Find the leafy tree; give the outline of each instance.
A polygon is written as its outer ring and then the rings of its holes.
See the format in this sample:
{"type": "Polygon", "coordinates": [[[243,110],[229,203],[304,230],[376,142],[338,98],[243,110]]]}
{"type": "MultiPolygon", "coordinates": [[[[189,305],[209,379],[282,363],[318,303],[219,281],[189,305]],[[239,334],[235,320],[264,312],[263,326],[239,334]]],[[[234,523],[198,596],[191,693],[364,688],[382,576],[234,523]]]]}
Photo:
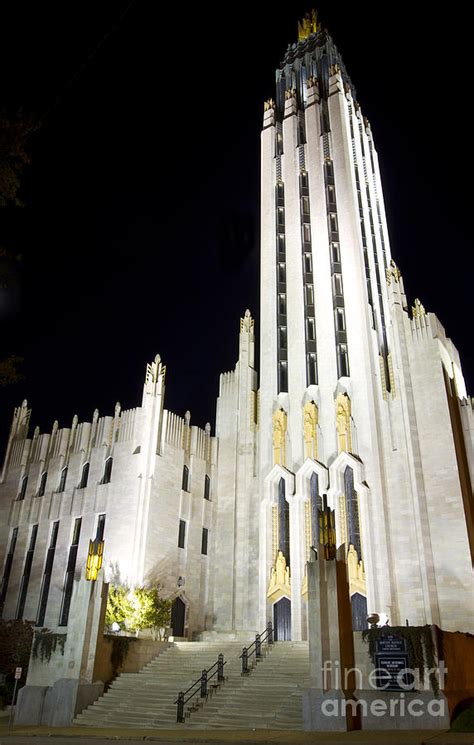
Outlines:
{"type": "Polygon", "coordinates": [[[110,585],[108,595],[105,620],[107,626],[111,627],[113,623],[117,623],[123,630],[125,621],[132,617],[133,609],[130,600],[130,589],[124,585],[110,585]]]}
{"type": "Polygon", "coordinates": [[[27,138],[39,127],[34,122],[33,117],[20,110],[13,115],[9,115],[4,111],[0,111],[0,208],[11,205],[18,206],[24,206],[18,195],[21,187],[21,182],[25,167],[30,161],[26,146],[27,138]]]}
{"type": "Polygon", "coordinates": [[[137,631],[150,628],[157,637],[159,628],[165,628],[169,625],[171,617],[171,600],[160,598],[160,586],[144,587],[138,587],[132,590],[123,585],[112,585],[109,590],[106,614],[106,622],[109,627],[115,622],[119,624],[121,628],[125,628],[132,631],[137,631]]]}
{"type": "Polygon", "coordinates": [[[0,673],[5,674],[9,678],[13,679],[16,667],[23,667],[22,680],[25,680],[29,662],[33,636],[33,622],[18,620],[0,620],[0,673]]]}

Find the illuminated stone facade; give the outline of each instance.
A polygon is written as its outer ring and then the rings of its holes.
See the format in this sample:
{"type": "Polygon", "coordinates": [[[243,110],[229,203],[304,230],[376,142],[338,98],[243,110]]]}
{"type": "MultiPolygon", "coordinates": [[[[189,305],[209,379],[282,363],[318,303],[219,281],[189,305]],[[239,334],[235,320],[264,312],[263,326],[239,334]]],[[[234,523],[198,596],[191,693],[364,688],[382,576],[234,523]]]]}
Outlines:
{"type": "Polygon", "coordinates": [[[164,409],[165,370],[158,357],[147,369],[142,406],[107,417],[93,416],[92,421],[28,437],[29,412],[26,403],[15,412],[0,487],[4,616],[36,619],[54,631],[63,616],[68,579],[84,570],[89,540],[103,530],[105,578],[136,584],[160,581],[164,593],[184,603],[183,635],[243,635],[260,630],[273,618],[280,638],[307,638],[307,561],[320,536],[319,516],[325,504],[335,511],[336,545],[346,545],[354,628],[363,628],[368,613],[386,614],[391,624],[437,624],[447,630],[473,631],[474,607],[474,509],[472,497],[474,420],[471,399],[467,396],[458,353],[434,314],[426,312],[419,301],[409,310],[400,273],[391,256],[378,161],[371,129],[357,102],[354,89],[331,38],[308,21],[277,72],[276,98],[265,103],[262,135],[260,384],[254,357],[254,322],[248,310],[240,322],[239,357],[235,370],[221,375],[215,437],[164,409]]]}

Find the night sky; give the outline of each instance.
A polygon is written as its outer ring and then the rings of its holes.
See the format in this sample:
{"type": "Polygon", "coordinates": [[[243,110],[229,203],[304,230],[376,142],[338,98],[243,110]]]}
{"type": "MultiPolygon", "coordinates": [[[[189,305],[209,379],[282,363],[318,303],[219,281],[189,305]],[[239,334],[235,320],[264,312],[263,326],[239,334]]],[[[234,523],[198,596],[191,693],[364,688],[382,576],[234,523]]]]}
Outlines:
{"type": "MultiPolygon", "coordinates": [[[[15,353],[24,356],[24,381],[0,390],[0,461],[13,409],[25,396],[33,410],[32,423],[49,432],[55,418],[68,427],[74,414],[88,421],[97,406],[101,414],[112,414],[117,400],[126,408],[140,404],[146,362],[159,352],[168,368],[165,406],[181,415],[189,408],[194,424],[214,423],[219,372],[233,368],[237,358],[239,319],[247,307],[259,318],[259,146],[264,100],[274,93],[274,73],[289,43],[297,40],[297,21],[311,6],[304,3],[225,3],[217,14],[209,4],[163,10],[157,3],[135,0],[120,21],[128,2],[15,3],[15,10],[0,12],[0,106],[10,111],[21,106],[44,121],[30,143],[31,160],[22,192],[26,207],[0,211],[0,244],[22,257],[17,288],[0,297],[0,356],[15,353]]],[[[470,337],[471,325],[472,117],[469,113],[471,27],[455,3],[450,5],[451,17],[433,13],[429,4],[345,3],[319,2],[318,13],[340,49],[365,115],[371,122],[381,165],[392,253],[403,274],[410,303],[418,295],[428,310],[435,311],[460,351],[469,391],[474,391],[474,365],[470,337]]]]}

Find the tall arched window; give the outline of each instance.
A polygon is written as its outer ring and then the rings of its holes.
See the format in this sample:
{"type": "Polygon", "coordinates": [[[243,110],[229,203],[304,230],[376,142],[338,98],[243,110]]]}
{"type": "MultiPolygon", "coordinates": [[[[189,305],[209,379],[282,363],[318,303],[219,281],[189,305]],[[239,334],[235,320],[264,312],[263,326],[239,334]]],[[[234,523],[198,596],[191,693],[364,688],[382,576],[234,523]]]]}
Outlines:
{"type": "Polygon", "coordinates": [[[91,463],[87,462],[82,466],[81,479],[78,488],[82,489],[87,487],[89,472],[90,464],[91,463]]]}
{"type": "Polygon", "coordinates": [[[45,494],[45,490],[47,478],[47,470],[42,473],[38,492],[38,497],[40,497],[44,495],[45,494]]]}
{"type": "Polygon", "coordinates": [[[188,492],[189,492],[189,469],[187,465],[184,465],[183,469],[182,480],[182,490],[188,492]]]}
{"type": "Polygon", "coordinates": [[[19,493],[17,499],[21,501],[22,500],[24,500],[26,494],[26,490],[28,481],[28,476],[24,476],[22,479],[19,493]]]}
{"type": "Polygon", "coordinates": [[[101,481],[102,484],[106,484],[110,482],[111,480],[112,467],[113,463],[113,459],[112,457],[108,457],[105,462],[104,473],[103,477],[101,481]]]}
{"type": "Polygon", "coordinates": [[[211,486],[211,481],[209,475],[205,474],[204,489],[204,499],[209,500],[210,500],[211,486]]]}
{"type": "Polygon", "coordinates": [[[58,489],[58,493],[64,492],[67,478],[68,468],[69,467],[64,467],[61,472],[59,485],[58,489]]]}

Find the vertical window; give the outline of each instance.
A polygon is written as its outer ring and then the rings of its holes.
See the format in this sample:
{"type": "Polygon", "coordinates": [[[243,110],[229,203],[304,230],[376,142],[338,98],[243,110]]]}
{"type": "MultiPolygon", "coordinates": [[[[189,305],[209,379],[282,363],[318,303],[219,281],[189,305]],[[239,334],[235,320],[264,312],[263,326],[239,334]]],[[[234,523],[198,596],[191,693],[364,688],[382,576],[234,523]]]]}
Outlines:
{"type": "Polygon", "coordinates": [[[335,320],[336,330],[339,331],[345,331],[345,322],[344,309],[338,307],[335,311],[335,320]]]}
{"type": "Polygon", "coordinates": [[[285,294],[281,293],[280,293],[278,297],[279,297],[279,307],[278,305],[280,315],[286,315],[286,298],[285,294]]]}
{"type": "Polygon", "coordinates": [[[26,494],[26,490],[28,482],[28,476],[24,476],[22,479],[19,493],[17,498],[19,501],[24,500],[26,494]]]}
{"type": "Polygon", "coordinates": [[[279,549],[283,554],[286,560],[289,565],[289,505],[286,499],[286,487],[285,480],[281,478],[278,485],[278,545],[279,549]]]}
{"type": "Polygon", "coordinates": [[[186,492],[189,492],[189,469],[187,465],[184,465],[183,469],[182,478],[182,490],[186,492]]]}
{"type": "Polygon", "coordinates": [[[279,344],[280,348],[286,349],[287,345],[287,331],[286,327],[280,327],[279,332],[279,344]]]}
{"type": "Polygon", "coordinates": [[[280,226],[284,226],[284,208],[282,207],[278,207],[277,209],[277,213],[278,225],[280,226]]]}
{"type": "Polygon", "coordinates": [[[311,273],[312,271],[312,257],[310,253],[305,253],[304,256],[304,269],[305,273],[311,273]]]}
{"type": "Polygon", "coordinates": [[[55,551],[59,526],[59,520],[53,523],[43,576],[40,593],[40,596],[36,621],[36,626],[43,626],[44,622],[48,598],[52,573],[55,551]]]}
{"type": "Polygon", "coordinates": [[[283,263],[279,263],[278,266],[278,281],[282,284],[286,282],[286,271],[285,264],[283,263]]]}
{"type": "Polygon", "coordinates": [[[309,215],[310,213],[310,206],[309,197],[304,196],[301,200],[302,210],[303,215],[309,215]]]}
{"type": "Polygon", "coordinates": [[[87,487],[89,473],[90,463],[88,462],[83,465],[81,475],[80,483],[78,489],[82,489],[87,487]]]}
{"type": "Polygon", "coordinates": [[[180,520],[179,522],[178,543],[178,547],[184,549],[185,547],[186,522],[184,520],[180,520]]]}
{"type": "Polygon", "coordinates": [[[317,384],[317,368],[316,353],[308,353],[307,356],[307,385],[312,385],[317,384]]]}
{"type": "Polygon", "coordinates": [[[343,344],[338,344],[338,356],[337,354],[338,361],[338,377],[344,377],[349,376],[349,367],[348,360],[347,345],[343,344]]]}
{"type": "Polygon", "coordinates": [[[332,243],[332,260],[335,264],[340,262],[340,253],[339,244],[337,243],[332,243]]]}
{"type": "Polygon", "coordinates": [[[108,457],[105,462],[104,473],[101,483],[104,484],[110,483],[111,479],[112,467],[113,463],[113,459],[112,457],[108,457]]]}
{"type": "Polygon", "coordinates": [[[309,188],[308,178],[308,174],[306,171],[302,171],[300,175],[300,185],[302,189],[306,189],[309,188]]]}
{"type": "Polygon", "coordinates": [[[30,541],[25,560],[25,564],[21,581],[16,614],[16,619],[22,619],[26,600],[34,552],[37,534],[38,526],[37,524],[33,525],[30,537],[30,541]]]}
{"type": "Polygon", "coordinates": [[[279,392],[288,392],[288,382],[287,361],[280,361],[279,364],[278,378],[279,386],[279,392]]]}
{"type": "Polygon", "coordinates": [[[202,537],[201,550],[201,554],[206,555],[207,555],[208,551],[208,529],[206,528],[202,528],[202,537]]]}
{"type": "Polygon", "coordinates": [[[0,612],[1,612],[6,598],[14,554],[18,533],[18,527],[15,527],[12,532],[8,553],[6,558],[0,591],[0,612]]]}
{"type": "Polygon", "coordinates": [[[338,296],[342,296],[343,293],[342,276],[341,274],[333,274],[332,281],[333,279],[333,291],[334,295],[338,296]]]}
{"type": "Polygon", "coordinates": [[[311,242],[311,231],[310,224],[308,223],[304,223],[303,226],[303,240],[306,244],[307,243],[311,242]]]}
{"type": "Polygon", "coordinates": [[[305,287],[305,297],[306,305],[310,306],[314,305],[314,294],[313,285],[309,284],[308,283],[305,287]]]}
{"type": "Polygon", "coordinates": [[[307,321],[307,339],[312,341],[315,340],[315,322],[314,318],[308,318],[307,321]]]}
{"type": "Polygon", "coordinates": [[[311,536],[312,546],[319,550],[320,537],[319,527],[319,511],[320,505],[318,476],[317,473],[313,472],[310,479],[310,500],[311,522],[311,536]]]}
{"type": "Polygon", "coordinates": [[[68,467],[64,467],[61,472],[59,486],[57,490],[59,494],[65,490],[66,482],[67,479],[68,467]]]}
{"type": "Polygon", "coordinates": [[[96,534],[96,540],[101,541],[103,540],[104,536],[105,525],[106,515],[101,513],[98,517],[97,527],[96,534]]]}
{"type": "Polygon", "coordinates": [[[63,589],[63,594],[59,622],[59,626],[67,626],[71,601],[78,549],[81,530],[82,518],[76,518],[73,531],[72,542],[70,547],[63,589]]]}
{"type": "Polygon", "coordinates": [[[330,216],[330,229],[332,233],[337,233],[338,229],[337,215],[335,213],[331,213],[330,216]]]}
{"type": "Polygon", "coordinates": [[[283,233],[281,233],[277,235],[277,248],[279,253],[284,254],[285,252],[285,237],[283,233]]]}
{"type": "Polygon", "coordinates": [[[204,499],[209,500],[210,500],[211,486],[211,482],[210,478],[206,473],[204,483],[204,499]]]}
{"type": "Polygon", "coordinates": [[[45,492],[46,485],[47,479],[47,471],[46,471],[42,473],[39,487],[38,492],[38,497],[44,496],[45,492]]]}

